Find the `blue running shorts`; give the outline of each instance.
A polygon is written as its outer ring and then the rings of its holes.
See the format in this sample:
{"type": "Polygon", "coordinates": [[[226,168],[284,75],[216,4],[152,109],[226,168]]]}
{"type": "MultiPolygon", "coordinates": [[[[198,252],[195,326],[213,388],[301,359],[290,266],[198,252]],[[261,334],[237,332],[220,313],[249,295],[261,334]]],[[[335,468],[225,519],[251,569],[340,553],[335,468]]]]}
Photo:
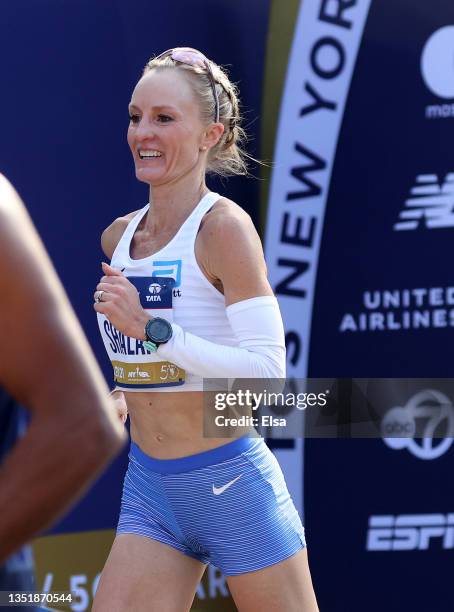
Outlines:
{"type": "Polygon", "coordinates": [[[163,460],[153,458],[144,453],[135,443],[131,443],[130,460],[125,479],[117,534],[138,534],[166,544],[204,563],[211,563],[227,576],[258,570],[279,562],[293,555],[306,545],[303,527],[288,491],[279,464],[262,439],[243,437],[220,447],[194,455],[176,459],[163,460]]]}

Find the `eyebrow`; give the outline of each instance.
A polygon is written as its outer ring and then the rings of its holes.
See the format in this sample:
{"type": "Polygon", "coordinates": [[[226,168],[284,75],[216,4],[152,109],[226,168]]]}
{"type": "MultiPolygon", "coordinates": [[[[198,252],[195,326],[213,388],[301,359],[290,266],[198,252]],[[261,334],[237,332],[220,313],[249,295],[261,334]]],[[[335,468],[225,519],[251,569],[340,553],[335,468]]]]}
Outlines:
{"type": "MultiPolygon", "coordinates": [[[[164,105],[157,105],[151,108],[156,109],[165,109],[170,110],[174,112],[179,112],[176,108],[171,105],[167,105],[163,104],[164,105]]],[[[136,110],[140,111],[141,109],[132,103],[127,106],[131,110],[136,110]]]]}

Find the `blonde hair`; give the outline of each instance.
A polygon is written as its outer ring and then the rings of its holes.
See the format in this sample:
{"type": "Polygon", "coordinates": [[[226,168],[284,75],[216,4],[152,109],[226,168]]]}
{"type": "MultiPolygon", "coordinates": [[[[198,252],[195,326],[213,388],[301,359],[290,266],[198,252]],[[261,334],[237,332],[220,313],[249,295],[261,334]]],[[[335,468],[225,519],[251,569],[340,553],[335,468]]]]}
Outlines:
{"type": "MultiPolygon", "coordinates": [[[[225,70],[207,58],[210,65],[214,79],[219,103],[219,122],[224,125],[224,132],[217,144],[210,149],[207,161],[207,172],[225,176],[248,174],[246,159],[250,157],[243,148],[243,144],[247,140],[245,131],[241,126],[242,119],[240,113],[238,91],[236,85],[231,82],[225,70]]],[[[180,71],[187,79],[199,104],[202,121],[207,125],[213,121],[215,116],[215,102],[209,74],[207,68],[197,65],[191,65],[173,60],[169,54],[163,57],[150,58],[143,71],[143,76],[152,70],[173,69],[180,71]]],[[[201,53],[194,49],[190,50],[201,53]]]]}

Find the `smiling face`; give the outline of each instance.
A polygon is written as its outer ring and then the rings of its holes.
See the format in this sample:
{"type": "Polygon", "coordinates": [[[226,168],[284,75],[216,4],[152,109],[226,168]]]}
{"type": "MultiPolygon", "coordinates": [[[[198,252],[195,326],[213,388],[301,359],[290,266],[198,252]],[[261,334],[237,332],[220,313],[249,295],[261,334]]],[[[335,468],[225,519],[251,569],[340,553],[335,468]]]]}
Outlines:
{"type": "Polygon", "coordinates": [[[129,107],[130,119],[127,139],[134,158],[137,179],[153,186],[175,183],[192,172],[204,172],[204,157],[200,154],[204,143],[206,128],[202,122],[198,105],[189,83],[180,71],[172,69],[152,70],[143,76],[134,89],[129,107]]]}

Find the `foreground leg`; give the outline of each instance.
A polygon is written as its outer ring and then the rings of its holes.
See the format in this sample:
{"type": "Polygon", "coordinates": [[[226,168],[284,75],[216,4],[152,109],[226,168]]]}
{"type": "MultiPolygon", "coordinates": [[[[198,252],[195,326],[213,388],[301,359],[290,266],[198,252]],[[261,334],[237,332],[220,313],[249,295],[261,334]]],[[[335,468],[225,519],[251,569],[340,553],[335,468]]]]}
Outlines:
{"type": "Polygon", "coordinates": [[[143,536],[132,534],[122,534],[117,536],[101,576],[93,607],[93,612],[184,612],[190,609],[199,582],[205,569],[205,565],[167,545],[143,536]]]}
{"type": "Polygon", "coordinates": [[[312,584],[307,557],[307,549],[305,548],[284,561],[257,571],[250,572],[236,576],[231,576],[227,578],[228,585],[239,612],[255,612],[259,610],[263,612],[319,612],[312,584]]]}

